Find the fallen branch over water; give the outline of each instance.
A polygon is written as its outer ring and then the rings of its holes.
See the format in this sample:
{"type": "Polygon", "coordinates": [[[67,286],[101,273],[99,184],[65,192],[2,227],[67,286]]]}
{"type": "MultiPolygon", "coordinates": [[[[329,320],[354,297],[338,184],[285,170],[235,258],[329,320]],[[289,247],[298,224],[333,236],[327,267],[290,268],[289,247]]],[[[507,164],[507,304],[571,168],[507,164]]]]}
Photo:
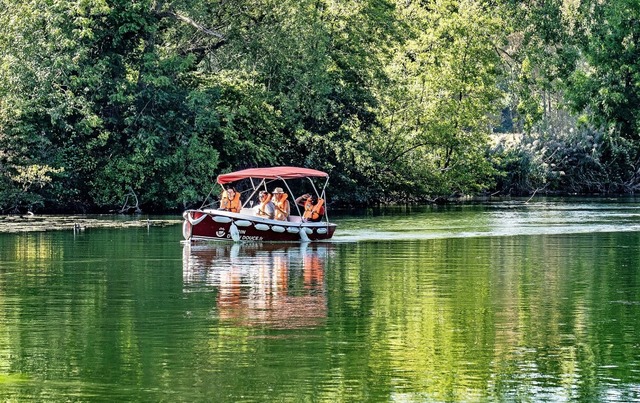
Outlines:
{"type": "Polygon", "coordinates": [[[118,228],[139,227],[164,226],[180,224],[182,221],[178,219],[124,219],[120,217],[109,216],[99,217],[75,216],[0,216],[0,233],[9,232],[7,233],[61,230],[66,230],[81,231],[91,228],[118,228]]]}

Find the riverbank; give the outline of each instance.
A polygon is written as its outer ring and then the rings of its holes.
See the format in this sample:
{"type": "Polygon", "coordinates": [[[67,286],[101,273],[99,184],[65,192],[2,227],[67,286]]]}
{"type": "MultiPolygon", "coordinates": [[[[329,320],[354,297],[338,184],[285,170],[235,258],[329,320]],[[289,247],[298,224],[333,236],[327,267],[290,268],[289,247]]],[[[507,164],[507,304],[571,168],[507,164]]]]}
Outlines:
{"type": "Polygon", "coordinates": [[[69,216],[41,215],[12,215],[8,216],[0,216],[0,233],[32,232],[61,230],[82,231],[92,228],[123,228],[177,225],[182,222],[178,219],[158,219],[142,218],[134,216],[130,217],[114,216],[107,215],[103,216],[93,216],[79,215],[69,216]]]}

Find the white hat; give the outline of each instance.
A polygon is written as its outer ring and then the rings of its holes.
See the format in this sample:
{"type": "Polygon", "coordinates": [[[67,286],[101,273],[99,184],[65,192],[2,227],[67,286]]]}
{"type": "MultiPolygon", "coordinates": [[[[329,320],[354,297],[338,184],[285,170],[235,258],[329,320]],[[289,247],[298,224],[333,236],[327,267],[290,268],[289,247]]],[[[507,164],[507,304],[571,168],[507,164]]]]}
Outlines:
{"type": "Polygon", "coordinates": [[[283,194],[284,192],[282,188],[281,187],[277,187],[273,190],[273,194],[283,194]]]}

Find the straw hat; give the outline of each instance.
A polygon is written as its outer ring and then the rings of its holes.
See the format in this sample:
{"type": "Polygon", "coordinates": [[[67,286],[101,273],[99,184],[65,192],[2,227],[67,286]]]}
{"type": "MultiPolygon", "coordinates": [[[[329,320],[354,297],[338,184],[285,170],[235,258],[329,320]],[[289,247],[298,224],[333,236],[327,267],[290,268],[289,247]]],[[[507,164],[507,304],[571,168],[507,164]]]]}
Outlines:
{"type": "Polygon", "coordinates": [[[284,192],[282,188],[281,187],[277,187],[273,190],[273,194],[283,194],[284,192]]]}

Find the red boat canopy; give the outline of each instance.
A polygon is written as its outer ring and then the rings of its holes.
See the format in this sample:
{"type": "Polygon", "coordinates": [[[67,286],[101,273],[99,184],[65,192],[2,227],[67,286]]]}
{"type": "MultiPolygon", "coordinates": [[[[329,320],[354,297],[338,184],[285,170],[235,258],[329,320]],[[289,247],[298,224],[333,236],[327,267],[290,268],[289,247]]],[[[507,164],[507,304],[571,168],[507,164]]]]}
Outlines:
{"type": "Polygon", "coordinates": [[[257,168],[251,168],[226,174],[222,174],[217,177],[217,181],[220,185],[248,178],[269,179],[293,179],[309,177],[328,177],[328,174],[324,172],[312,169],[296,167],[283,166],[281,167],[257,168]]]}

